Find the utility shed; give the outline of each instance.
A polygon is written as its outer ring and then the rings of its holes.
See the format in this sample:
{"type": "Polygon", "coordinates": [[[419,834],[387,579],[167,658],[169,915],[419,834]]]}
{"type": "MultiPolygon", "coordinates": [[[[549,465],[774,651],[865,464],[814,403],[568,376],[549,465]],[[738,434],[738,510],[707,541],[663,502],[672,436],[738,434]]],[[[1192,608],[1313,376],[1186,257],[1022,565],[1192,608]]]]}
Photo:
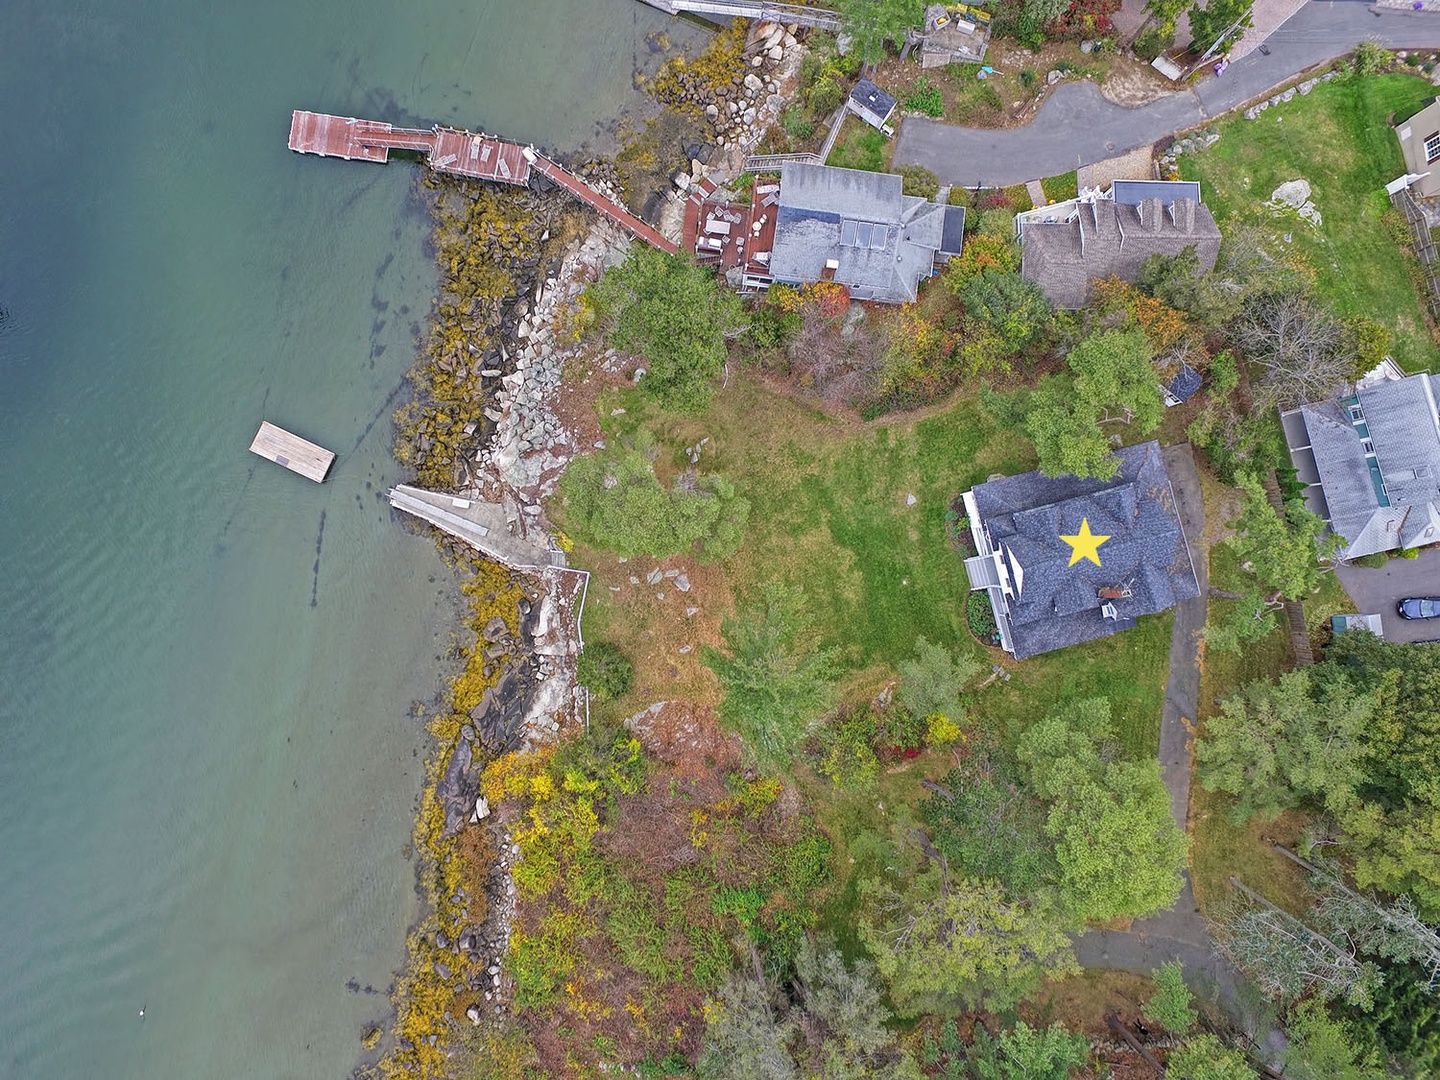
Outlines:
{"type": "Polygon", "coordinates": [[[249,449],[254,453],[318,483],[323,482],[336,456],[333,452],[299,437],[267,421],[263,421],[249,449]]]}
{"type": "Polygon", "coordinates": [[[897,105],[896,99],[869,79],[861,78],[848,96],[847,108],[870,126],[883,131],[897,105]]]}

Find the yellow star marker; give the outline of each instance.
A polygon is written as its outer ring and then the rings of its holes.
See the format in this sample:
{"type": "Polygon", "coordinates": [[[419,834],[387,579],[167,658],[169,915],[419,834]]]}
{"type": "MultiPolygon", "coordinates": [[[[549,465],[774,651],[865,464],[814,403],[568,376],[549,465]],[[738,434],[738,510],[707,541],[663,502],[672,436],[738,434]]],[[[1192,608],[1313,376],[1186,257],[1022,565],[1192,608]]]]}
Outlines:
{"type": "Polygon", "coordinates": [[[1098,551],[1099,546],[1109,539],[1109,535],[1096,535],[1091,533],[1087,519],[1083,519],[1078,533],[1074,535],[1063,535],[1059,538],[1072,546],[1072,554],[1068,565],[1073,566],[1083,559],[1088,559],[1097,566],[1101,566],[1098,551]]]}

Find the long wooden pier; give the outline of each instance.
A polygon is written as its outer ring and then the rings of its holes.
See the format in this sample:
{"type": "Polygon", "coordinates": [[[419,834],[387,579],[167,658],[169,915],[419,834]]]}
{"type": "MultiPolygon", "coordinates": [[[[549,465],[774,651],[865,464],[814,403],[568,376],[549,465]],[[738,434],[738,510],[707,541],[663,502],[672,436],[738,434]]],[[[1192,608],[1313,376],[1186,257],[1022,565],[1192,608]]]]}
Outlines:
{"type": "Polygon", "coordinates": [[[671,254],[678,253],[678,245],[535,149],[487,135],[438,126],[428,130],[395,127],[387,123],[296,110],[293,114],[288,147],[298,153],[385,163],[392,148],[423,153],[430,167],[436,171],[515,186],[527,186],[537,171],[645,243],[671,254]]]}

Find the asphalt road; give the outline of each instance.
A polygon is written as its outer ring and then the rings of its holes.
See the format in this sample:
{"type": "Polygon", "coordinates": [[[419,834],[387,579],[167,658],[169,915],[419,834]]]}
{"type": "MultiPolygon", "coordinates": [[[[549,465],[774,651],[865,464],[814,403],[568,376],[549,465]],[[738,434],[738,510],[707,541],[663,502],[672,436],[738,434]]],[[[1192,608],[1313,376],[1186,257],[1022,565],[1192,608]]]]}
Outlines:
{"type": "Polygon", "coordinates": [[[965,128],[913,116],[903,121],[896,148],[895,164],[920,164],[939,175],[942,184],[1005,186],[1063,173],[1152,143],[1165,136],[1189,129],[1262,95],[1305,70],[1350,51],[1360,39],[1373,35],[1390,47],[1417,48],[1440,47],[1440,14],[1388,10],[1376,12],[1362,0],[1313,0],[1266,40],[1267,56],[1258,51],[1231,65],[1224,75],[1131,109],[1106,101],[1092,82],[1062,83],[1053,90],[1030,124],[1022,128],[999,130],[965,128]]]}
{"type": "Polygon", "coordinates": [[[1381,614],[1383,634],[1386,640],[1401,643],[1440,640],[1440,619],[1422,620],[1407,620],[1400,617],[1396,609],[1397,599],[1413,596],[1440,596],[1440,548],[1433,547],[1424,551],[1414,560],[1392,559],[1382,568],[1374,569],[1343,565],[1336,570],[1337,576],[1360,614],[1381,614]]]}

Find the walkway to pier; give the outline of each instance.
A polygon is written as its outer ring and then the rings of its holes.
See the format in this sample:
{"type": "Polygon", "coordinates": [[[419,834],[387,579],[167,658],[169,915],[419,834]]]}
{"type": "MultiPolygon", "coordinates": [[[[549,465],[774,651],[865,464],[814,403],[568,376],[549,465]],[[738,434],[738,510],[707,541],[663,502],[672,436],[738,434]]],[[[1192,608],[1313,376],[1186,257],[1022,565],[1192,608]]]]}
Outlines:
{"type": "Polygon", "coordinates": [[[504,510],[500,505],[463,498],[406,485],[397,485],[387,493],[392,506],[422,519],[469,544],[486,555],[512,568],[526,570],[566,566],[565,555],[542,544],[517,536],[512,532],[504,510]]]}
{"type": "Polygon", "coordinates": [[[428,165],[436,171],[515,186],[528,186],[534,172],[539,172],[642,241],[673,255],[679,247],[614,201],[596,191],[532,147],[501,140],[488,135],[437,126],[429,130],[392,127],[389,123],[294,111],[288,147],[296,152],[352,160],[384,162],[393,148],[425,153],[428,165]]]}
{"type": "Polygon", "coordinates": [[[840,18],[835,11],[793,4],[753,0],[642,0],[648,4],[673,15],[684,12],[725,17],[741,17],[749,19],[835,30],[840,29],[840,18]]]}

